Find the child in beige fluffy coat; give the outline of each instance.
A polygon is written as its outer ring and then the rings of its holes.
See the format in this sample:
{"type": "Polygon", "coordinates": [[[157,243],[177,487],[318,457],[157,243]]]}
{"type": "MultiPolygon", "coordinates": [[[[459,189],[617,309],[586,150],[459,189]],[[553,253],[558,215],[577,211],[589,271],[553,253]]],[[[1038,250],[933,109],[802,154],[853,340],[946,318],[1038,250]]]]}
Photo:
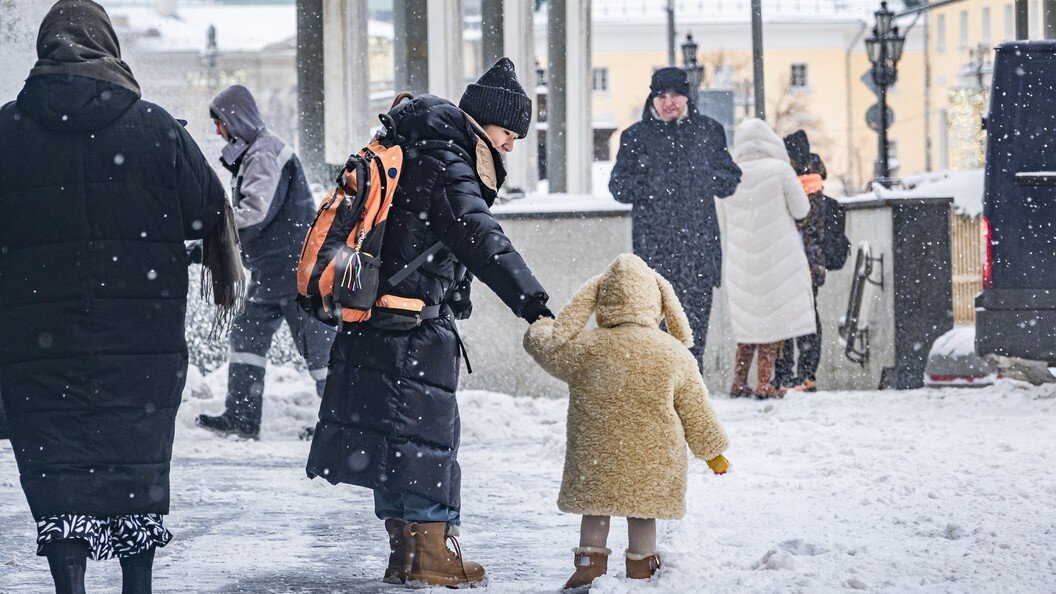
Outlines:
{"type": "Polygon", "coordinates": [[[595,578],[606,573],[609,550],[606,546],[610,516],[628,517],[629,543],[626,558],[628,578],[650,578],[658,567],[655,519],[678,519],[684,515],[687,465],[686,445],[717,474],[723,474],[729,466],[722,454],[728,446],[728,438],[709,403],[707,390],[691,352],[692,336],[688,321],[671,285],[637,256],[623,253],[602,275],[589,279],[555,319],[541,318],[530,327],[524,338],[525,349],[553,376],[569,384],[566,458],[558,506],[561,511],[583,515],[579,548],[574,549],[576,572],[565,586],[566,590],[586,590],[595,578]],[[584,329],[592,314],[596,317],[598,328],[584,329]],[[658,327],[661,318],[666,322],[669,334],[658,327]]]}

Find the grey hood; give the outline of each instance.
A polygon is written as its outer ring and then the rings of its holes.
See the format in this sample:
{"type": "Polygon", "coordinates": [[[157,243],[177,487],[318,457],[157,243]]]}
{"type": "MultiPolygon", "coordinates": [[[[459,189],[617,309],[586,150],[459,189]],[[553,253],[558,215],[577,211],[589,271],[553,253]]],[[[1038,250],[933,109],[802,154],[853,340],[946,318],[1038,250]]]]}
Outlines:
{"type": "Polygon", "coordinates": [[[265,127],[255,100],[249,90],[240,85],[234,85],[219,93],[210,104],[210,114],[222,121],[231,137],[227,146],[223,149],[221,158],[225,165],[232,166],[239,160],[265,127]]]}

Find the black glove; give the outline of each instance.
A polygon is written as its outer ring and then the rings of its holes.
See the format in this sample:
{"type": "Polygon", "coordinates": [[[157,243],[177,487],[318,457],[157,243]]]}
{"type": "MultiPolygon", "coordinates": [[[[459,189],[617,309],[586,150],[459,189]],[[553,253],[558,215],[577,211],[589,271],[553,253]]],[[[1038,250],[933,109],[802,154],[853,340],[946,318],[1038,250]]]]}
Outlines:
{"type": "Polygon", "coordinates": [[[201,241],[196,241],[189,244],[186,247],[188,259],[190,264],[201,264],[203,261],[203,245],[201,241]]]}
{"type": "Polygon", "coordinates": [[[464,320],[469,318],[472,312],[472,304],[470,298],[471,287],[473,276],[467,273],[452,291],[446,302],[450,309],[455,320],[464,320]]]}
{"type": "Polygon", "coordinates": [[[543,317],[555,318],[554,314],[549,310],[544,302],[537,299],[533,299],[526,304],[522,310],[521,316],[530,324],[532,324],[540,318],[543,317]]]}

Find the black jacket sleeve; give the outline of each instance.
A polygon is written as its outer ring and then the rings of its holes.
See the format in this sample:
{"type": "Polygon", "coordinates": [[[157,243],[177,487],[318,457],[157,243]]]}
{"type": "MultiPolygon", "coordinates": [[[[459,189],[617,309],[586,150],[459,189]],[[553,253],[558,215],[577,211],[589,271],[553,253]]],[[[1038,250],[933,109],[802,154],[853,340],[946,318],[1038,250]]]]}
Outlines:
{"type": "Polygon", "coordinates": [[[620,146],[615,164],[612,171],[609,184],[609,190],[616,201],[630,204],[640,200],[645,200],[649,198],[649,178],[644,145],[640,139],[635,125],[621,133],[620,146]]]}
{"type": "Polygon", "coordinates": [[[177,190],[183,219],[185,240],[201,240],[211,232],[220,219],[226,197],[224,187],[195,142],[186,130],[174,120],[173,124],[177,150],[176,160],[177,190]]]}
{"type": "Polygon", "coordinates": [[[714,195],[720,198],[726,197],[734,193],[741,180],[741,170],[732,159],[727,146],[725,132],[721,124],[708,118],[707,123],[708,129],[706,137],[709,150],[709,154],[707,171],[711,178],[714,189],[714,195]]]}
{"type": "Polygon", "coordinates": [[[526,305],[533,301],[545,303],[549,297],[492,215],[482,195],[475,173],[463,159],[440,163],[442,173],[439,177],[430,202],[430,221],[432,229],[467,269],[499,296],[515,315],[523,317],[526,305]]]}

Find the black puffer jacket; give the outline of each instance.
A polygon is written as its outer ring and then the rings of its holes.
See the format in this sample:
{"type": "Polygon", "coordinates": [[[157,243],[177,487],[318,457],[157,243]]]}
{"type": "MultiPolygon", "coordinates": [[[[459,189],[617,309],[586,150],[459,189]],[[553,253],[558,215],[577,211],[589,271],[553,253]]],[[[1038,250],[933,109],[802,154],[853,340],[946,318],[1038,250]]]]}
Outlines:
{"type": "MultiPolygon", "coordinates": [[[[342,483],[411,492],[456,508],[459,504],[460,470],[456,459],[460,430],[456,393],[459,374],[459,348],[450,321],[438,318],[406,333],[381,330],[359,323],[336,338],[320,415],[307,466],[309,477],[322,476],[333,484],[342,483]]],[[[492,289],[517,316],[529,316],[546,302],[548,296],[488,210],[505,175],[499,156],[461,110],[446,100],[426,95],[400,105],[391,112],[405,153],[404,168],[390,214],[382,254],[382,278],[390,277],[440,239],[446,248],[388,293],[396,296],[421,299],[428,305],[439,304],[454,282],[459,263],[492,289]],[[448,148],[415,149],[414,142],[443,141],[448,148]]]]}
{"type": "Polygon", "coordinates": [[[723,198],[733,193],[739,183],[741,172],[728,153],[723,127],[718,122],[698,113],[694,104],[689,102],[687,117],[670,123],[659,118],[647,99],[641,120],[622,132],[620,147],[608,188],[618,202],[633,204],[632,233],[635,253],[674,284],[682,292],[691,292],[697,287],[710,289],[721,282],[721,254],[720,233],[714,203],[714,197],[723,198]]]}
{"type": "Polygon", "coordinates": [[[224,189],[191,137],[167,112],[127,89],[94,78],[52,74],[30,77],[18,99],[0,109],[0,331],[0,387],[24,491],[34,516],[74,513],[98,516],[169,512],[169,466],[175,418],[185,380],[188,354],[184,337],[188,263],[184,240],[204,238],[217,224],[225,200],[224,189]]]}

